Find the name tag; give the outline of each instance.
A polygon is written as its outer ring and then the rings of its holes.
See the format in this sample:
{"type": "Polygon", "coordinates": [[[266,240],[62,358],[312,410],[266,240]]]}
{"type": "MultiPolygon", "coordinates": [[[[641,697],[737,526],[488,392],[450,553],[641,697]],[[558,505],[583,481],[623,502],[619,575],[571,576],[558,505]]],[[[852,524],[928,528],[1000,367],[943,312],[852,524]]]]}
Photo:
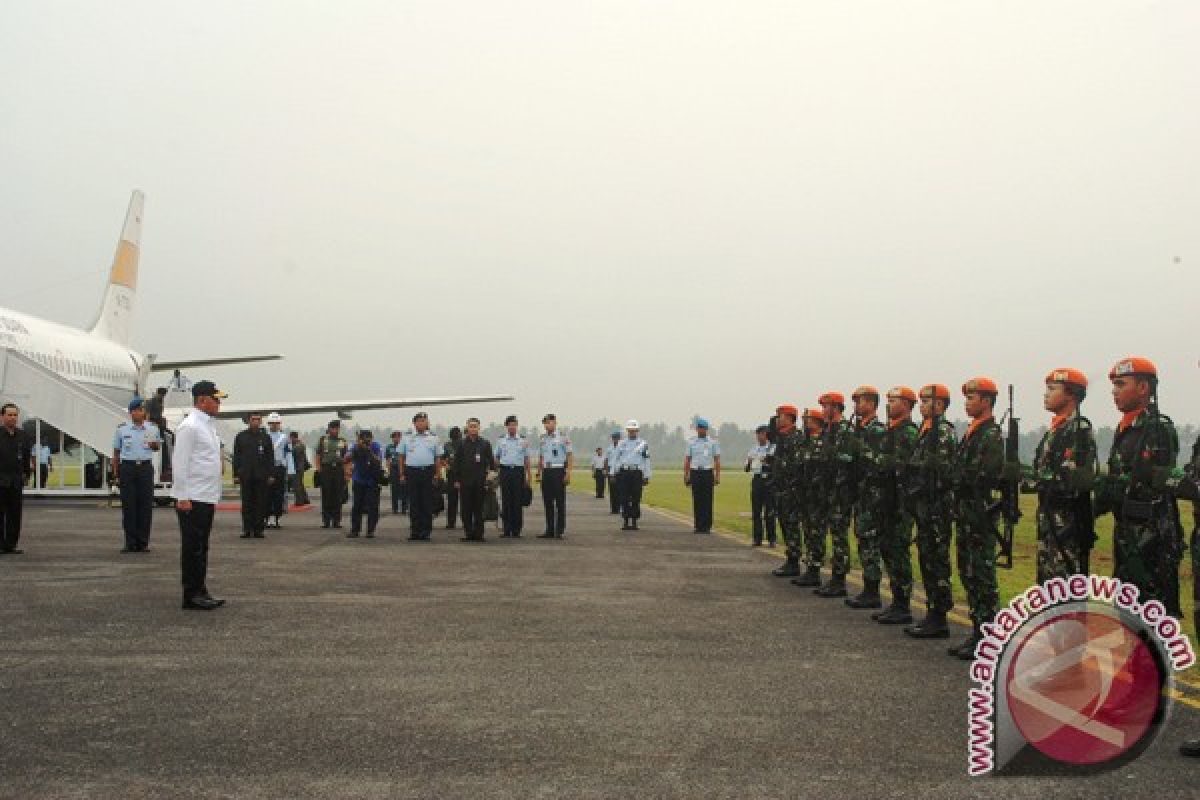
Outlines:
{"type": "Polygon", "coordinates": [[[481,463],[481,454],[476,453],[474,459],[476,463],[481,463]]]}

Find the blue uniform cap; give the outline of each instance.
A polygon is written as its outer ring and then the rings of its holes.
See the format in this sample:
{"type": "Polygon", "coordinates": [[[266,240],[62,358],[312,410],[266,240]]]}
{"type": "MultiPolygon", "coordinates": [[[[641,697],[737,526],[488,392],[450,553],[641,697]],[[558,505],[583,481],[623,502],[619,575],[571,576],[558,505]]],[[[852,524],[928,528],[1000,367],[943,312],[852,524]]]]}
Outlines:
{"type": "Polygon", "coordinates": [[[132,411],[144,407],[144,401],[140,396],[136,396],[132,399],[131,399],[128,405],[128,411],[132,411]]]}
{"type": "Polygon", "coordinates": [[[703,418],[697,418],[694,425],[698,428],[709,428],[709,424],[707,420],[703,418]]]}

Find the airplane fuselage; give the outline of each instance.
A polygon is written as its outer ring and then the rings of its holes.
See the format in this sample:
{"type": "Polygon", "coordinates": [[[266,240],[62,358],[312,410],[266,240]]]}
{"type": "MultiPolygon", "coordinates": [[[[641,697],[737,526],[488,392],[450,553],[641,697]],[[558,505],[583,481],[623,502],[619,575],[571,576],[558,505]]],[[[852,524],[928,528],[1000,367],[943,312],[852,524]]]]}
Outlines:
{"type": "Polygon", "coordinates": [[[139,365],[145,362],[144,356],[120,344],[95,336],[90,333],[9,309],[0,308],[0,346],[16,351],[63,377],[84,385],[123,407],[138,390],[139,365]]]}

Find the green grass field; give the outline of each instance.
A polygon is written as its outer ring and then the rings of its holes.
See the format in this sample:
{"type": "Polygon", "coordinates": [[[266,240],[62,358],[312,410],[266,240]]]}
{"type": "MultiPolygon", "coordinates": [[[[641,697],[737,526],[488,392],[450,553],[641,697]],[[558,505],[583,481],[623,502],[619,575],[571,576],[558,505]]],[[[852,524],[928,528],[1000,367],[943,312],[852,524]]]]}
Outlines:
{"type": "MultiPolygon", "coordinates": [[[[998,569],[1001,605],[1007,604],[1011,598],[1034,584],[1036,573],[1035,495],[1021,495],[1022,516],[1014,537],[1014,569],[998,569]]],[[[750,475],[741,471],[727,471],[722,474],[722,483],[716,487],[714,502],[714,519],[716,527],[739,534],[750,542],[752,527],[750,516],[750,475]]],[[[691,516],[692,510],[690,489],[683,484],[681,470],[655,470],[653,480],[646,488],[643,499],[645,503],[691,516]]],[[[1096,522],[1098,539],[1091,555],[1091,572],[1107,575],[1112,573],[1112,516],[1107,514],[1096,522]]],[[[1185,557],[1181,573],[1181,590],[1185,629],[1195,642],[1196,636],[1192,611],[1192,573],[1190,559],[1185,557]]],[[[580,472],[572,482],[574,489],[590,491],[595,486],[589,473],[580,472]]],[[[956,574],[954,585],[956,603],[965,608],[965,596],[956,574]]],[[[854,570],[860,568],[852,535],[852,562],[854,570]]],[[[913,554],[913,569],[919,584],[919,567],[914,545],[913,554]]],[[[1191,517],[1188,503],[1181,508],[1186,527],[1191,517]]],[[[782,539],[779,549],[782,554],[782,539]]]]}

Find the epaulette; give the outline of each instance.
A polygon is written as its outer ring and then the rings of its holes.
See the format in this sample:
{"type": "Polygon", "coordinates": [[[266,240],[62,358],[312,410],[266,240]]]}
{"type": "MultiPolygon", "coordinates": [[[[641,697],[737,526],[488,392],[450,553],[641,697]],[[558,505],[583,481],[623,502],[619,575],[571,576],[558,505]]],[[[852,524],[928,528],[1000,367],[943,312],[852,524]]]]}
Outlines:
{"type": "Polygon", "coordinates": [[[1092,430],[1092,424],[1088,418],[1081,416],[1077,417],[1077,425],[1079,429],[1086,430],[1092,430]]]}

